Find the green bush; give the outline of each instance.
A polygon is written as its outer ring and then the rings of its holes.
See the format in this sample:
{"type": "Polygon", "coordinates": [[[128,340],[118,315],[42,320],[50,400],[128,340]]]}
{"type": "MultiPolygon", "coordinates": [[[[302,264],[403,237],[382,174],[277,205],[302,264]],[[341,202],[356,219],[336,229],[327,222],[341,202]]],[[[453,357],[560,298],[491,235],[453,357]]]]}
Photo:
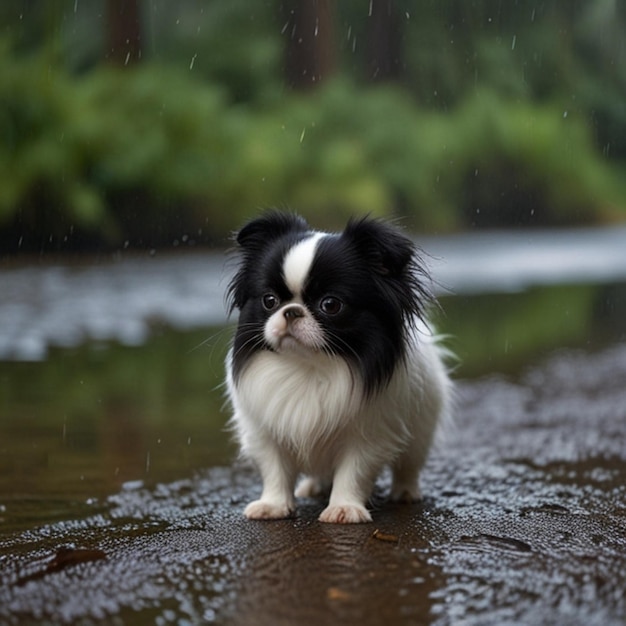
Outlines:
{"type": "Polygon", "coordinates": [[[589,129],[580,115],[570,112],[560,104],[539,105],[525,101],[509,102],[490,92],[466,100],[454,116],[453,131],[456,138],[454,153],[455,165],[448,182],[457,192],[450,196],[467,224],[494,226],[523,224],[560,225],[588,223],[609,220],[622,215],[626,204],[626,187],[621,179],[618,167],[602,158],[594,146],[589,129]]]}
{"type": "Polygon", "coordinates": [[[61,235],[71,227],[88,230],[105,225],[107,221],[106,207],[98,193],[85,179],[83,163],[84,155],[69,133],[76,119],[76,86],[67,75],[52,68],[40,57],[16,60],[11,58],[7,46],[1,46],[0,54],[0,130],[3,140],[0,146],[0,225],[19,220],[24,226],[51,236],[61,235]]]}
{"type": "Polygon", "coordinates": [[[489,225],[587,223],[622,216],[626,203],[626,188],[616,170],[596,151],[585,121],[559,104],[538,105],[527,101],[506,99],[491,92],[475,93],[446,113],[421,109],[401,89],[389,87],[365,88],[338,79],[309,94],[288,93],[280,100],[234,105],[219,87],[162,65],[144,64],[124,69],[101,67],[80,78],[69,76],[41,57],[13,58],[5,46],[0,52],[0,128],[6,140],[0,145],[0,226],[7,242],[31,236],[24,246],[38,246],[51,241],[80,243],[81,237],[111,245],[168,243],[181,237],[220,241],[250,215],[266,206],[292,206],[325,227],[335,227],[353,213],[407,216],[410,226],[421,230],[451,230],[472,224],[489,225]]]}

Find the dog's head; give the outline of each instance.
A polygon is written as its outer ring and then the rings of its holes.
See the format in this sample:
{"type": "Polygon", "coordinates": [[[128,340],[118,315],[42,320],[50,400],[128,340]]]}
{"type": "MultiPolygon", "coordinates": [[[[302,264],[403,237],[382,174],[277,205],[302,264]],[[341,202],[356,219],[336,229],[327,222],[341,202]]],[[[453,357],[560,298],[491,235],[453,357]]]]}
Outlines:
{"type": "Polygon", "coordinates": [[[406,330],[422,313],[429,296],[420,279],[425,275],[412,242],[396,229],[381,221],[368,218],[349,222],[343,233],[333,234],[312,231],[303,219],[292,214],[272,212],[247,224],[237,235],[240,264],[228,290],[230,309],[239,309],[239,320],[233,354],[235,376],[257,350],[270,350],[278,354],[300,355],[305,358],[321,353],[343,356],[361,374],[366,388],[379,386],[389,378],[398,359],[403,356],[406,330]]]}

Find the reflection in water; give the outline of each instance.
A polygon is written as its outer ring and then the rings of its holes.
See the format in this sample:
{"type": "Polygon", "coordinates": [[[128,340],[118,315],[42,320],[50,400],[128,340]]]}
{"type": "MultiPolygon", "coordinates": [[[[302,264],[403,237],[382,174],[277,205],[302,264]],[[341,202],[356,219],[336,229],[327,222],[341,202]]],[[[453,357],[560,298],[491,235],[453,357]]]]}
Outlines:
{"type": "Polygon", "coordinates": [[[47,361],[26,363],[0,362],[0,503],[6,507],[5,522],[28,525],[36,519],[77,513],[76,508],[89,512],[86,502],[94,503],[119,489],[126,481],[141,481],[150,484],[179,477],[207,466],[229,463],[233,456],[233,448],[224,427],[221,392],[216,387],[222,375],[222,364],[227,334],[207,330],[186,336],[167,331],[141,348],[89,345],[77,350],[54,350],[47,361]]]}
{"type": "Polygon", "coordinates": [[[149,421],[150,417],[143,412],[144,407],[139,403],[127,398],[112,397],[106,400],[102,419],[97,423],[98,430],[97,434],[101,448],[103,475],[114,476],[119,489],[125,482],[134,480],[150,472],[150,442],[146,440],[146,436],[150,431],[149,421]]]}

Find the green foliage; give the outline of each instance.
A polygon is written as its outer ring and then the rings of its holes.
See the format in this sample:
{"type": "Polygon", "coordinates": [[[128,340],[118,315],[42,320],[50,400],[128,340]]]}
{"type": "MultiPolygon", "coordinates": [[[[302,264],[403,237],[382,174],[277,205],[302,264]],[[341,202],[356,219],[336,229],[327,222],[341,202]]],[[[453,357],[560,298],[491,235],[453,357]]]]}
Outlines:
{"type": "Polygon", "coordinates": [[[226,2],[201,2],[185,0],[174,2],[170,0],[150,0],[151,12],[157,17],[151,24],[153,46],[148,54],[151,61],[171,63],[205,81],[219,84],[228,93],[229,98],[237,102],[258,101],[273,97],[276,91],[281,88],[280,73],[283,52],[280,29],[276,27],[276,15],[279,11],[273,3],[252,3],[247,0],[230,0],[226,2]]]}
{"type": "Polygon", "coordinates": [[[489,90],[476,92],[445,113],[417,106],[406,92],[396,87],[363,88],[344,80],[331,81],[312,93],[287,95],[258,104],[233,104],[222,87],[169,67],[148,63],[121,70],[103,66],[81,77],[69,75],[41,56],[13,57],[5,46],[0,53],[0,127],[5,140],[0,146],[0,225],[17,239],[35,231],[39,237],[23,245],[40,246],[44,241],[80,243],[82,237],[114,245],[167,243],[184,235],[201,240],[220,240],[262,206],[292,206],[327,227],[338,226],[349,214],[404,215],[419,230],[455,229],[468,225],[561,224],[613,219],[626,204],[626,187],[616,170],[598,153],[583,117],[557,102],[542,104],[506,97],[489,90]]]}
{"type": "Polygon", "coordinates": [[[616,218],[625,205],[626,188],[621,180],[619,170],[602,159],[595,149],[589,130],[581,116],[570,112],[558,103],[539,105],[524,101],[511,103],[491,91],[466,100],[454,116],[451,150],[454,165],[447,173],[446,182],[455,192],[448,195],[464,216],[466,223],[478,225],[561,224],[589,223],[616,218]]]}
{"type": "Polygon", "coordinates": [[[6,46],[0,47],[0,91],[3,95],[0,107],[0,130],[3,140],[0,150],[0,222],[6,222],[19,216],[23,223],[54,235],[63,231],[62,221],[86,229],[104,225],[106,221],[106,209],[98,194],[85,182],[82,165],[83,155],[80,147],[67,134],[75,118],[74,85],[65,74],[51,70],[38,56],[17,62],[11,58],[6,46]]]}

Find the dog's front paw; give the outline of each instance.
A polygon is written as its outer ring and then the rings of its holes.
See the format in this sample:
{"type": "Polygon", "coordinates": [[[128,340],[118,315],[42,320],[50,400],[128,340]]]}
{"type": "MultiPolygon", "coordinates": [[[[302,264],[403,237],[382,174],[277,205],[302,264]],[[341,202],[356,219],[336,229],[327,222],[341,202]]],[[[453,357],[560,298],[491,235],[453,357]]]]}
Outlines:
{"type": "Polygon", "coordinates": [[[293,516],[294,510],[290,504],[286,503],[278,503],[262,500],[250,502],[245,509],[244,514],[248,519],[261,520],[265,520],[284,519],[293,516]]]}
{"type": "Polygon", "coordinates": [[[319,522],[331,523],[348,524],[363,523],[372,521],[371,515],[364,506],[355,504],[348,504],[346,505],[332,505],[327,507],[321,514],[319,518],[319,522]]]}

